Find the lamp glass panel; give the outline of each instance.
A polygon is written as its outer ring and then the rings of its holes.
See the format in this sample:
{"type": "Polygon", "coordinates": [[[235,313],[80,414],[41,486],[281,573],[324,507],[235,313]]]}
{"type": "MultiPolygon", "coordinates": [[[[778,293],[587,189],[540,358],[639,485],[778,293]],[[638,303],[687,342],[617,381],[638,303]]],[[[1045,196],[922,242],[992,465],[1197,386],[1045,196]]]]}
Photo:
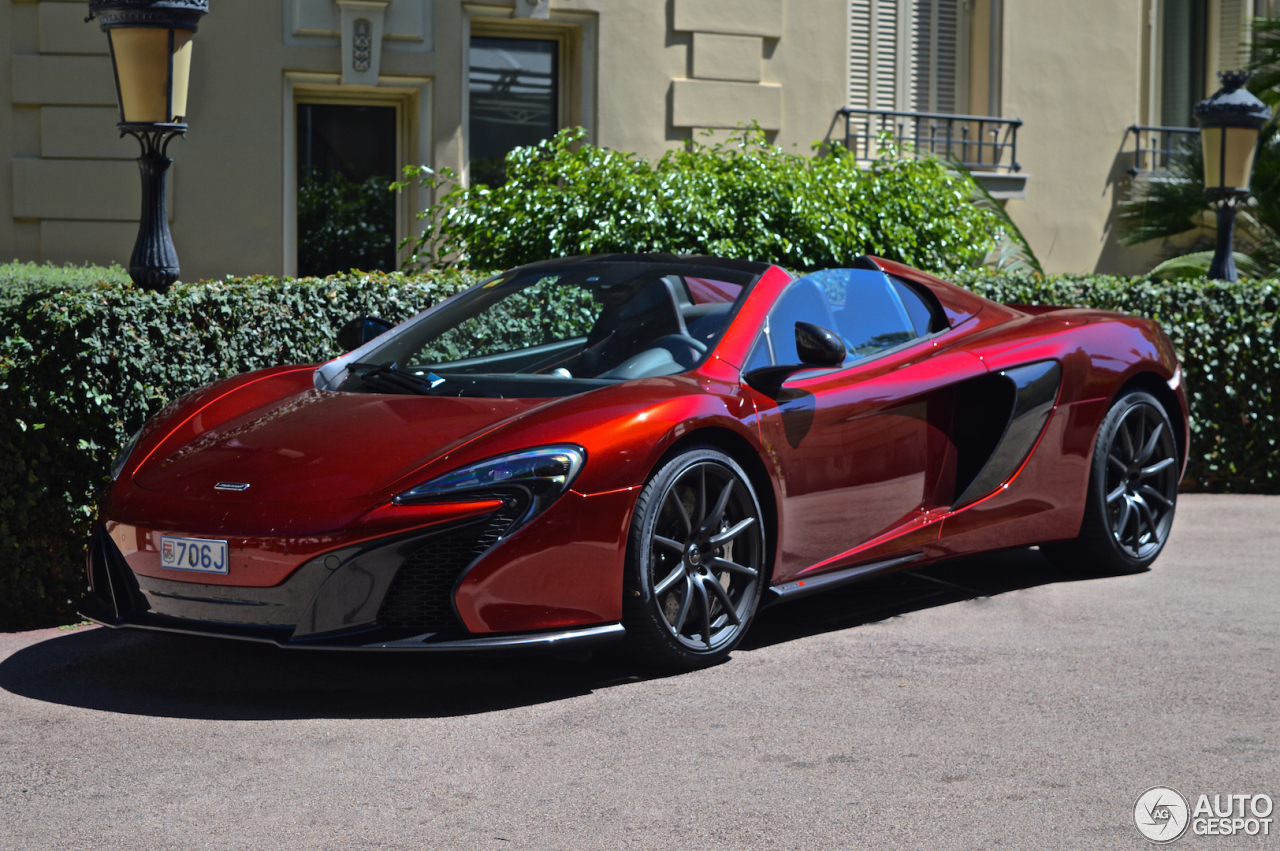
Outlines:
{"type": "Polygon", "coordinates": [[[176,123],[184,123],[187,113],[187,100],[191,61],[193,31],[177,29],[173,31],[174,38],[172,112],[169,121],[176,123]]]}
{"type": "Polygon", "coordinates": [[[1259,131],[1255,129],[1244,127],[1212,127],[1203,129],[1201,133],[1205,167],[1205,189],[1231,189],[1248,190],[1259,131]]]}
{"type": "Polygon", "coordinates": [[[1201,131],[1204,167],[1204,185],[1206,189],[1216,189],[1222,185],[1221,174],[1221,159],[1223,128],[1219,127],[1204,127],[1201,131]]]}
{"type": "Polygon", "coordinates": [[[119,85],[122,118],[125,123],[167,123],[169,99],[169,57],[168,50],[169,30],[153,28],[117,28],[108,29],[111,40],[119,85]]]}
{"type": "Polygon", "coordinates": [[[1248,190],[1259,133],[1257,129],[1240,127],[1226,128],[1225,149],[1225,177],[1227,186],[1243,190],[1248,190]]]}

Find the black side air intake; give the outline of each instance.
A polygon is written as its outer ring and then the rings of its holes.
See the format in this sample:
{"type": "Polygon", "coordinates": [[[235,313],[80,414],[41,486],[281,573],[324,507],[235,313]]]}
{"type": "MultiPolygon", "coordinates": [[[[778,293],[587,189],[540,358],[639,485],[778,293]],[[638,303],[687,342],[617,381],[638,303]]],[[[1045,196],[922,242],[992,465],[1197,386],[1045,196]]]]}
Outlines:
{"type": "Polygon", "coordinates": [[[982,378],[958,399],[957,435],[966,430],[975,433],[970,439],[968,449],[957,439],[960,454],[957,478],[957,497],[952,508],[959,508],[989,494],[1014,473],[1026,458],[1045,427],[1056,400],[1061,380],[1061,368],[1057,361],[1041,361],[1001,371],[996,375],[982,378]],[[991,443],[989,437],[999,435],[999,439],[991,443]]]}

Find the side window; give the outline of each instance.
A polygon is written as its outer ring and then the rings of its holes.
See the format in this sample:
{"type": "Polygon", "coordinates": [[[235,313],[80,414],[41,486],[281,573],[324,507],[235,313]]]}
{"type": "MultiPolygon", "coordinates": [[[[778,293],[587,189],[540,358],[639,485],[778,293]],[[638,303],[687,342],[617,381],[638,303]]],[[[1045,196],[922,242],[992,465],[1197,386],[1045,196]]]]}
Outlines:
{"type": "Polygon", "coordinates": [[[927,335],[932,321],[931,311],[919,297],[904,287],[901,291],[894,281],[881,272],[869,270],[848,270],[844,272],[845,303],[836,315],[837,330],[844,339],[851,356],[865,358],[902,345],[927,335]],[[910,298],[910,308],[903,297],[904,291],[910,298]]]}
{"type": "Polygon", "coordinates": [[[835,269],[817,272],[795,281],[782,296],[770,314],[768,341],[763,333],[752,351],[744,371],[770,364],[797,364],[801,362],[795,346],[794,328],[797,321],[811,322],[834,332],[843,340],[847,352],[846,365],[927,336],[946,327],[939,310],[925,294],[878,271],[859,269],[835,269]]]}
{"type": "Polygon", "coordinates": [[[889,278],[895,291],[902,302],[917,335],[922,336],[944,330],[947,326],[939,309],[933,305],[933,300],[920,293],[913,287],[895,278],[889,278]]]}
{"type": "Polygon", "coordinates": [[[790,285],[770,314],[769,321],[770,336],[774,355],[778,364],[796,364],[801,363],[795,344],[795,323],[801,321],[813,323],[833,331],[838,331],[833,307],[822,277],[829,274],[825,272],[799,279],[790,285]]]}
{"type": "Polygon", "coordinates": [[[755,344],[741,372],[746,373],[755,369],[772,365],[769,349],[768,342],[763,332],[757,339],[755,344]]]}

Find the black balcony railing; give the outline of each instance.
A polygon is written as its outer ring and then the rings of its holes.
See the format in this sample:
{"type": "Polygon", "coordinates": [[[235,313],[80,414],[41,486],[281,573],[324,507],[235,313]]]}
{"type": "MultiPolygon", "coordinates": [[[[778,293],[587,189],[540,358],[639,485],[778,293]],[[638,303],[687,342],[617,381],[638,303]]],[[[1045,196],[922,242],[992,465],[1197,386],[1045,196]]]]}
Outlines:
{"type": "Polygon", "coordinates": [[[1017,158],[1017,132],[1022,120],[967,115],[888,111],[845,107],[840,110],[846,121],[846,146],[861,161],[873,161],[882,155],[885,139],[898,147],[905,156],[930,156],[961,161],[971,171],[1019,172],[1020,168],[1017,158]]]}
{"type": "Polygon", "coordinates": [[[1135,141],[1134,164],[1129,170],[1130,175],[1156,175],[1169,172],[1177,161],[1186,157],[1191,150],[1200,145],[1198,128],[1136,125],[1129,126],[1126,136],[1132,135],[1135,141]]]}

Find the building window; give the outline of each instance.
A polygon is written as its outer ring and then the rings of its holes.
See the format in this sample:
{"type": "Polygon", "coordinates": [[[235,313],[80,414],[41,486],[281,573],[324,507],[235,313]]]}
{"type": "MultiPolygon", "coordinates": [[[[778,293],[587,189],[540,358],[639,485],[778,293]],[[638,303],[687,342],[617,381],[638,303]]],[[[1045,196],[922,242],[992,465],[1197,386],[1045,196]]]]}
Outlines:
{"type": "Polygon", "coordinates": [[[554,135],[560,127],[560,41],[554,40],[475,36],[470,42],[469,97],[469,146],[471,183],[497,186],[505,182],[505,156],[516,147],[533,145],[554,135]]]}
{"type": "Polygon", "coordinates": [[[1179,127],[1194,126],[1192,107],[1204,97],[1207,65],[1209,18],[1209,0],[1164,0],[1161,31],[1162,57],[1160,125],[1179,127]]]}
{"type": "Polygon", "coordinates": [[[297,274],[323,276],[353,269],[392,271],[396,265],[396,196],[387,187],[397,176],[398,110],[393,106],[311,103],[296,104],[297,219],[297,274]]]}

